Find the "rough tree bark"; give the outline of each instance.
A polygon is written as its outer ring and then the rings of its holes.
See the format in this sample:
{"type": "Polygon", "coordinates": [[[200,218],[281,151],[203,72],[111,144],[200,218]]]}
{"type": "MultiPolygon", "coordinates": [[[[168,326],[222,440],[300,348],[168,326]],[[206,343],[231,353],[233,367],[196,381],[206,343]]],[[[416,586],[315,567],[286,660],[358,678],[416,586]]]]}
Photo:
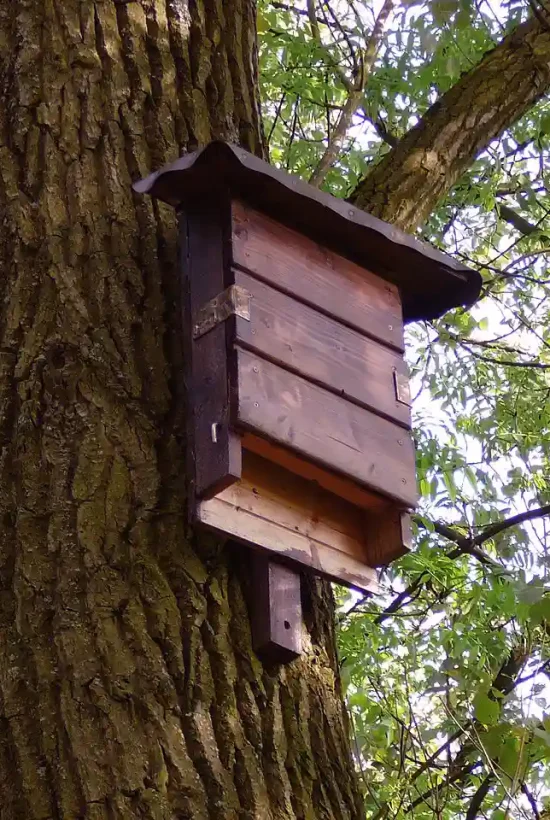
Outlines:
{"type": "MultiPolygon", "coordinates": [[[[181,349],[175,267],[176,234],[172,211],[131,194],[131,181],[215,136],[235,140],[256,153],[263,151],[256,92],[254,0],[12,0],[0,4],[0,273],[0,817],[4,820],[62,818],[192,818],[196,820],[359,820],[361,809],[352,769],[347,727],[339,692],[330,594],[323,584],[308,580],[304,600],[308,634],[303,658],[282,670],[263,668],[252,652],[246,602],[247,560],[237,549],[225,550],[213,539],[190,538],[184,529],[184,406],[181,385],[181,349]]],[[[431,205],[440,193],[425,185],[431,205]]]]}
{"type": "Polygon", "coordinates": [[[0,810],[1,820],[61,818],[344,818],[360,816],[337,680],[329,593],[312,585],[306,602],[311,641],[304,659],[281,671],[264,669],[252,652],[245,599],[246,561],[237,551],[222,551],[214,541],[191,543],[183,529],[184,430],[175,263],[176,236],[173,213],[132,194],[131,181],[215,136],[231,139],[260,154],[261,144],[255,77],[255,12],[253,0],[144,0],[135,3],[116,0],[11,0],[0,5],[1,117],[0,192],[2,227],[0,246],[0,810]]]}

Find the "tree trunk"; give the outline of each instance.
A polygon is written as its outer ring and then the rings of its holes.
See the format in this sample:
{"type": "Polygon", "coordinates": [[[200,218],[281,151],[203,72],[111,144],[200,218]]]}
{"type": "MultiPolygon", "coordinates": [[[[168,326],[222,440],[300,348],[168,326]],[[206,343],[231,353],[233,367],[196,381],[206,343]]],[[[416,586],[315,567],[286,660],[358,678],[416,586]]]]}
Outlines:
{"type": "Polygon", "coordinates": [[[232,139],[259,154],[262,150],[255,76],[254,0],[9,0],[0,9],[1,116],[0,193],[3,234],[0,243],[0,811],[1,820],[63,818],[320,819],[361,818],[335,661],[331,598],[326,586],[308,580],[305,607],[309,639],[303,658],[281,670],[264,668],[252,652],[246,603],[247,561],[244,549],[222,549],[214,538],[190,540],[184,526],[184,421],[174,219],[171,210],[131,194],[131,181],[215,136],[232,139]]]}

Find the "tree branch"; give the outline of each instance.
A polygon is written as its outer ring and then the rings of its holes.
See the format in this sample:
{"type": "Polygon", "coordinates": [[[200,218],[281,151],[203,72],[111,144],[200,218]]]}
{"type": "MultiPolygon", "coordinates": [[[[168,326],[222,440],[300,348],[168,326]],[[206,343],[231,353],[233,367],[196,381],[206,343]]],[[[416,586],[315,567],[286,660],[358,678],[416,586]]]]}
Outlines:
{"type": "Polygon", "coordinates": [[[527,521],[532,520],[550,515],[550,505],[545,505],[541,507],[523,512],[502,521],[488,526],[473,539],[473,544],[478,546],[491,539],[505,530],[527,521]]]}
{"type": "Polygon", "coordinates": [[[535,798],[526,784],[522,782],[521,789],[522,793],[525,795],[530,805],[534,815],[535,820],[541,820],[541,815],[538,809],[538,806],[535,798]]]}
{"type": "MultiPolygon", "coordinates": [[[[472,737],[471,727],[474,733],[479,724],[476,720],[459,728],[461,734],[468,733],[463,744],[449,765],[449,776],[443,785],[439,783],[424,792],[409,805],[407,813],[413,811],[416,806],[426,802],[438,791],[443,790],[452,785],[457,785],[463,782],[468,775],[484,761],[480,760],[471,760],[472,753],[480,749],[480,745],[472,737]]],[[[524,643],[521,642],[512,648],[500,667],[492,682],[488,696],[493,700],[498,701],[502,697],[509,695],[518,684],[521,672],[529,656],[529,652],[524,643]]],[[[486,797],[482,793],[479,797],[486,797]]],[[[469,815],[472,819],[476,815],[469,815]]],[[[494,776],[493,770],[490,776],[494,776]]]]}
{"type": "Polygon", "coordinates": [[[318,186],[322,183],[328,171],[337,159],[342,149],[343,143],[351,126],[354,115],[362,103],[364,90],[380,47],[384,33],[395,4],[395,0],[385,0],[383,5],[376,19],[373,29],[362,56],[360,70],[356,85],[349,90],[346,102],[341,112],[325,151],[309,180],[311,184],[318,186]]]}
{"type": "Polygon", "coordinates": [[[525,236],[528,236],[539,231],[538,226],[531,223],[507,205],[501,204],[497,209],[501,218],[525,236]]]}
{"type": "Polygon", "coordinates": [[[420,121],[373,169],[357,187],[350,199],[358,206],[410,232],[424,222],[436,204],[480,153],[544,95],[550,86],[550,31],[535,17],[519,26],[467,73],[426,112],[420,121]]]}
{"type": "Polygon", "coordinates": [[[473,796],[464,820],[476,820],[477,817],[483,803],[490,789],[494,779],[494,777],[491,773],[484,779],[473,796]]]}

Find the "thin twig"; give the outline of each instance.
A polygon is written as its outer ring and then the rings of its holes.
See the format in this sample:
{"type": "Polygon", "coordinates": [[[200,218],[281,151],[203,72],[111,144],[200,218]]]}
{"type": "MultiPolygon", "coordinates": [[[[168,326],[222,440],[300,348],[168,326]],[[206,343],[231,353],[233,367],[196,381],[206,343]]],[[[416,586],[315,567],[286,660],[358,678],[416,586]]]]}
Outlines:
{"type": "Polygon", "coordinates": [[[382,42],[384,33],[395,5],[395,0],[385,0],[376,20],[362,57],[357,79],[354,85],[348,92],[348,97],[339,117],[325,151],[310,178],[309,183],[317,186],[321,185],[327,173],[337,159],[341,152],[345,138],[352,123],[353,117],[363,101],[364,91],[366,85],[382,42]]]}

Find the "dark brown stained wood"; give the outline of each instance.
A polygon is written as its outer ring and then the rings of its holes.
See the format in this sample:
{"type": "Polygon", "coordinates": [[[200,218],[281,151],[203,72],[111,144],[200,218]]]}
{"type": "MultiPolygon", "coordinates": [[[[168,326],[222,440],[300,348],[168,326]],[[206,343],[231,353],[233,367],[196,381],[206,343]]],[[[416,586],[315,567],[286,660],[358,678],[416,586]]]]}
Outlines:
{"type": "Polygon", "coordinates": [[[388,507],[389,503],[383,496],[370,492],[354,482],[300,457],[290,450],[251,433],[244,433],[242,440],[243,450],[255,453],[295,474],[315,483],[333,495],[343,498],[355,506],[367,510],[377,510],[388,507]]]}
{"type": "Polygon", "coordinates": [[[481,276],[445,254],[371,215],[292,176],[234,145],[214,141],[202,149],[184,156],[133,185],[137,192],[150,194],[176,207],[208,191],[215,198],[220,187],[227,186],[235,197],[254,204],[261,211],[343,254],[399,286],[403,295],[405,321],[434,318],[459,305],[471,304],[478,298],[481,287],[481,276]]]}
{"type": "Polygon", "coordinates": [[[331,390],[392,419],[410,429],[410,407],[397,399],[395,374],[403,380],[407,379],[406,367],[401,354],[353,330],[240,271],[234,270],[235,283],[252,294],[250,306],[250,321],[240,318],[236,318],[236,340],[256,352],[331,390]]]}
{"type": "Polygon", "coordinates": [[[369,567],[368,529],[365,525],[363,511],[328,493],[321,488],[255,455],[245,452],[243,456],[243,475],[241,480],[227,488],[217,496],[199,503],[196,510],[197,522],[252,546],[276,553],[282,558],[299,563],[324,575],[367,591],[377,590],[376,573],[369,567]]]}
{"type": "Polygon", "coordinates": [[[300,655],[302,650],[302,632],[301,579],[299,571],[270,559],[267,555],[258,552],[251,555],[253,585],[252,591],[251,623],[253,647],[256,653],[265,663],[288,663],[300,655]]]}
{"type": "Polygon", "coordinates": [[[403,324],[401,304],[397,287],[352,262],[337,255],[308,238],[235,200],[232,204],[233,224],[233,259],[235,263],[268,283],[321,310],[339,320],[399,350],[403,350],[403,324]]]}
{"type": "Polygon", "coordinates": [[[372,490],[395,500],[406,507],[413,507],[417,502],[414,447],[409,433],[393,423],[351,403],[245,350],[238,350],[238,406],[235,422],[244,429],[291,448],[300,455],[351,478],[372,490]]]}
{"type": "MultiPolygon", "coordinates": [[[[226,335],[228,323],[221,323],[199,338],[187,343],[191,356],[187,381],[187,390],[191,415],[191,434],[195,465],[195,493],[200,496],[212,495],[238,478],[241,471],[241,452],[239,439],[230,428],[230,411],[229,378],[226,335]]],[[[185,291],[184,326],[189,336],[202,308],[232,283],[232,274],[229,262],[229,202],[219,197],[216,201],[198,199],[190,209],[180,215],[181,253],[185,291]]]]}

